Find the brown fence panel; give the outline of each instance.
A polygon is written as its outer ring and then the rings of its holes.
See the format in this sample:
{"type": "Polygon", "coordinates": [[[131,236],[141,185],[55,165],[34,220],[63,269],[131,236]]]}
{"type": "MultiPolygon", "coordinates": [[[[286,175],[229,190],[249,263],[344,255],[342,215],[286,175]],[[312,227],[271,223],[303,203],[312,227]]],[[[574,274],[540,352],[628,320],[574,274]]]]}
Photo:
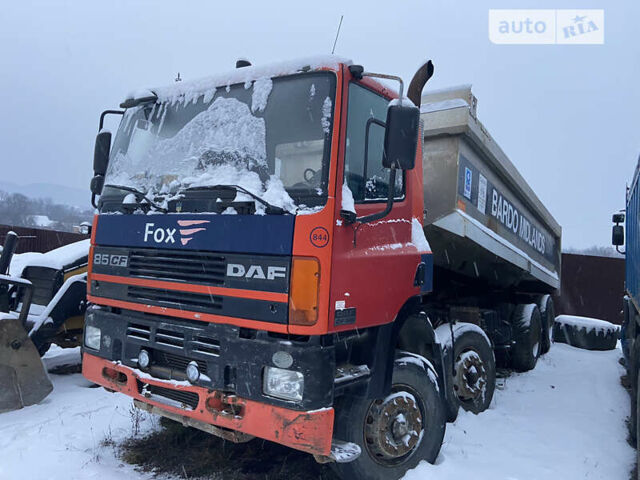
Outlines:
{"type": "Polygon", "coordinates": [[[625,266],[624,259],[564,253],[562,259],[561,296],[555,298],[556,314],[567,314],[583,316],[601,319],[617,324],[622,324],[622,300],[624,293],[624,278],[625,266]]]}
{"type": "Polygon", "coordinates": [[[77,233],[65,232],[35,228],[4,225],[0,225],[0,245],[4,243],[7,232],[14,231],[19,237],[16,253],[33,252],[39,252],[43,253],[68,244],[88,238],[90,236],[77,233]]]}

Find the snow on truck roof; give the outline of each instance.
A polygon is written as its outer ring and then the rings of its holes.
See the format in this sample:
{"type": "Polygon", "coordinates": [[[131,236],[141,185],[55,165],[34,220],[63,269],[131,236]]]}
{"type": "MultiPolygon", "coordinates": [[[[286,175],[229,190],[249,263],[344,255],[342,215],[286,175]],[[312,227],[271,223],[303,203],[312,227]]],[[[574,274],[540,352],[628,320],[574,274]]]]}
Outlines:
{"type": "Polygon", "coordinates": [[[126,100],[153,96],[155,94],[161,102],[168,102],[173,103],[179,99],[185,102],[192,101],[200,96],[219,88],[241,83],[249,83],[261,79],[294,74],[299,72],[326,68],[335,70],[342,64],[349,65],[353,62],[349,59],[333,55],[319,55],[286,61],[238,68],[222,73],[193,80],[177,82],[171,85],[147,89],[141,89],[130,92],[127,96],[126,100]]]}

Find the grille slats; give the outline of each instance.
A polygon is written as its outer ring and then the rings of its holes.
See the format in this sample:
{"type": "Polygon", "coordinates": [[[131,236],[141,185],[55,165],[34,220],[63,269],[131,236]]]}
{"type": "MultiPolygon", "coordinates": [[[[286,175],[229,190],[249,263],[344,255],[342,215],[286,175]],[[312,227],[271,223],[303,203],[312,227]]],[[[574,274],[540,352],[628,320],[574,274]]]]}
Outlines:
{"type": "Polygon", "coordinates": [[[127,329],[127,337],[145,341],[150,341],[151,331],[150,327],[143,325],[134,324],[130,324],[127,329]]]}
{"type": "Polygon", "coordinates": [[[202,309],[222,309],[222,297],[213,295],[174,291],[172,290],[162,290],[150,288],[133,286],[129,286],[127,290],[127,296],[131,299],[144,302],[156,302],[163,305],[179,305],[185,307],[196,307],[202,309]]]}
{"type": "Polygon", "coordinates": [[[174,252],[170,254],[140,250],[133,250],[130,255],[129,262],[130,274],[142,277],[181,282],[194,282],[205,283],[213,285],[223,285],[226,267],[226,260],[224,256],[199,252],[174,252]]]}
{"type": "Polygon", "coordinates": [[[211,339],[202,337],[198,337],[192,342],[193,350],[196,352],[203,354],[215,356],[220,356],[220,343],[216,340],[211,339]]]}
{"type": "Polygon", "coordinates": [[[184,344],[184,335],[180,333],[161,329],[157,329],[155,335],[155,339],[156,343],[173,347],[179,348],[183,348],[184,344]]]}
{"type": "Polygon", "coordinates": [[[192,360],[196,362],[201,373],[206,375],[208,370],[206,362],[202,360],[192,359],[167,352],[157,352],[157,357],[156,361],[158,365],[185,372],[188,365],[192,360]]]}
{"type": "Polygon", "coordinates": [[[149,384],[145,384],[138,380],[138,392],[146,396],[145,393],[151,394],[151,395],[165,398],[183,404],[188,405],[192,410],[197,408],[199,401],[199,396],[197,393],[189,391],[174,389],[176,390],[149,384]]]}

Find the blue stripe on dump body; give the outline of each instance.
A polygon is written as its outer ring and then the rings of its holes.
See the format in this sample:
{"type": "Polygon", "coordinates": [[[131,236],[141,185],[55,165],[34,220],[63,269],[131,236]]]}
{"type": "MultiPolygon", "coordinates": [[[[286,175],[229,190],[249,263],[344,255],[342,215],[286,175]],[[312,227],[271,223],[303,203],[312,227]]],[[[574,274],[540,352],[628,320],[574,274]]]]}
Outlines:
{"type": "Polygon", "coordinates": [[[293,235],[295,215],[237,215],[191,214],[126,215],[110,214],[101,214],[98,219],[95,240],[97,245],[132,247],[148,247],[178,250],[196,250],[264,254],[283,254],[288,255],[292,254],[293,235]]]}

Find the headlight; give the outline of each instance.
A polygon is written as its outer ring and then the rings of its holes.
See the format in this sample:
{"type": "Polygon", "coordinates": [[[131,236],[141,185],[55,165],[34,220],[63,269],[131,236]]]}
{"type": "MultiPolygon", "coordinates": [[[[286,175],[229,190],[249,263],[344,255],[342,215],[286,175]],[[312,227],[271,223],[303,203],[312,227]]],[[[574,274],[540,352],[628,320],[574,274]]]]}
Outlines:
{"type": "Polygon", "coordinates": [[[301,372],[272,367],[265,367],[263,379],[263,390],[264,394],[282,399],[296,401],[301,401],[303,397],[304,385],[304,376],[301,372]]]}
{"type": "Polygon", "coordinates": [[[142,369],[146,369],[150,364],[150,357],[149,353],[145,350],[141,349],[138,355],[138,364],[142,369]]]}
{"type": "Polygon", "coordinates": [[[193,383],[197,382],[200,376],[200,373],[198,365],[195,361],[191,361],[187,366],[186,371],[187,378],[189,382],[193,383]]]}
{"type": "Polygon", "coordinates": [[[101,331],[98,327],[87,325],[84,332],[84,345],[89,348],[95,350],[99,350],[101,341],[101,331]]]}

